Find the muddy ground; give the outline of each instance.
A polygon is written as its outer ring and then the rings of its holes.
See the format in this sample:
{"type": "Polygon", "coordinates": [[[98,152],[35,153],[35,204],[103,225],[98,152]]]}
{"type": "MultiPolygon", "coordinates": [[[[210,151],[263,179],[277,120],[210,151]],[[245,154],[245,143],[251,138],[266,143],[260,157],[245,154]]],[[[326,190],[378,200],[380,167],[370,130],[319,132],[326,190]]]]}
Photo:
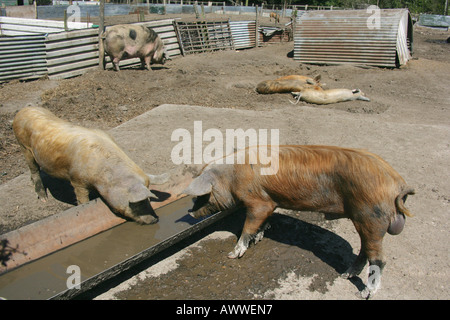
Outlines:
{"type": "MultiPolygon", "coordinates": [[[[0,204],[0,233],[5,232],[66,209],[72,205],[51,198],[44,204],[36,199],[26,165],[11,130],[11,122],[16,111],[27,105],[39,105],[49,109],[62,118],[81,125],[109,130],[152,109],[155,118],[144,136],[123,133],[127,138],[121,140],[118,130],[116,138],[141,166],[158,173],[176,168],[170,160],[170,132],[177,128],[192,128],[193,121],[201,120],[211,128],[279,128],[282,144],[328,144],[369,149],[385,158],[418,193],[408,199],[407,205],[414,214],[401,235],[385,238],[387,265],[380,292],[374,297],[381,299],[446,299],[450,297],[448,262],[449,254],[448,241],[450,133],[450,45],[445,41],[450,35],[448,31],[415,27],[413,59],[401,69],[365,68],[350,66],[321,66],[301,64],[292,59],[293,42],[274,44],[248,50],[207,53],[176,58],[163,66],[155,65],[150,72],[133,68],[120,71],[93,71],[76,78],[57,81],[45,79],[27,82],[14,81],[0,85],[0,204]],[[253,90],[258,82],[288,74],[320,75],[327,88],[360,88],[372,102],[357,101],[321,106],[309,105],[303,102],[293,107],[290,94],[259,95],[253,90]],[[154,139],[151,154],[133,149],[133,139],[154,139]],[[166,104],[179,105],[179,109],[172,107],[156,108],[166,104]]],[[[228,260],[225,255],[231,250],[242,227],[242,214],[238,213],[211,227],[83,297],[105,299],[353,299],[366,281],[365,275],[350,281],[338,278],[359,252],[359,239],[349,220],[324,221],[320,215],[277,210],[271,220],[272,226],[262,241],[252,248],[240,260],[228,260]]]]}

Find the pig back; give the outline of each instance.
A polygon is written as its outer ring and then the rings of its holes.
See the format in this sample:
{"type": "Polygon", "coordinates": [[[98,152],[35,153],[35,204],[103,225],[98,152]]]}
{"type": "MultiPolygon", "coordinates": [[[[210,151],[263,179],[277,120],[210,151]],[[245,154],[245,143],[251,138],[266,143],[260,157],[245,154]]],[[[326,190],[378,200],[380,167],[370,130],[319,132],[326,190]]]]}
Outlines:
{"type": "Polygon", "coordinates": [[[57,117],[49,111],[43,108],[24,108],[17,114],[13,122],[13,129],[20,145],[31,152],[38,165],[47,173],[54,177],[69,180],[79,180],[94,185],[102,182],[96,181],[115,175],[110,171],[116,167],[126,167],[125,171],[131,171],[145,178],[145,173],[121,150],[108,134],[100,130],[84,128],[72,124],[57,117]]]}
{"type": "Polygon", "coordinates": [[[279,146],[279,169],[276,175],[260,176],[264,190],[275,197],[287,202],[297,202],[298,206],[311,209],[320,207],[324,212],[343,212],[344,202],[357,206],[364,205],[373,205],[383,202],[394,203],[396,197],[406,184],[401,176],[385,161],[377,155],[362,150],[325,146],[279,146]]]}

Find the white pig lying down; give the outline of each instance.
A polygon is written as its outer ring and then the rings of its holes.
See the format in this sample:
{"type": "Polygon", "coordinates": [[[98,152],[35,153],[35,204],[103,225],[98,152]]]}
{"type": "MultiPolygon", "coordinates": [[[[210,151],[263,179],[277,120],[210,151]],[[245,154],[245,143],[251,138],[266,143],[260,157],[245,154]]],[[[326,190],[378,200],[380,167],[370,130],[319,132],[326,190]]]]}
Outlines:
{"type": "Polygon", "coordinates": [[[256,153],[253,146],[239,152],[245,152],[245,164],[224,164],[231,162],[212,163],[204,167],[200,175],[193,180],[183,193],[196,196],[191,215],[196,218],[220,211],[238,207],[246,207],[246,218],[241,235],[233,251],[228,254],[231,259],[243,256],[252,240],[256,242],[262,239],[267,219],[277,207],[294,210],[315,211],[322,212],[333,218],[347,218],[351,219],[361,239],[361,250],[355,262],[343,275],[346,279],[358,275],[369,260],[370,270],[368,285],[361,293],[362,298],[369,298],[379,288],[382,270],[386,263],[383,256],[382,241],[386,233],[394,235],[401,233],[405,223],[405,216],[411,215],[404,205],[407,195],[414,194],[414,190],[407,185],[403,179],[388,163],[378,156],[367,151],[329,146],[263,146],[271,156],[271,170],[267,170],[266,161],[247,161],[256,153]]]}
{"type": "Polygon", "coordinates": [[[89,191],[93,189],[97,191],[114,212],[143,224],[155,223],[159,220],[150,206],[150,197],[158,198],[148,188],[150,184],[161,184],[167,181],[169,177],[167,173],[160,175],[151,175],[147,174],[127,156],[106,132],[95,129],[90,129],[74,125],[57,117],[48,110],[40,107],[27,107],[20,110],[15,117],[13,123],[13,129],[31,172],[31,178],[39,198],[45,202],[47,198],[46,190],[39,175],[41,169],[51,176],[70,181],[79,204],[89,202],[89,191]]]}

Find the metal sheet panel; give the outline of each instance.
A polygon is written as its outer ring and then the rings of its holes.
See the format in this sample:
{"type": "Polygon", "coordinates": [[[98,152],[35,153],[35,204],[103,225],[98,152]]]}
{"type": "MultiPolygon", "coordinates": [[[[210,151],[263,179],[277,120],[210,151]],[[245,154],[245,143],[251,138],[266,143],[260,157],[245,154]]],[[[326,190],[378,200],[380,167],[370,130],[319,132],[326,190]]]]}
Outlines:
{"type": "Polygon", "coordinates": [[[39,78],[46,74],[47,70],[45,58],[45,37],[41,35],[42,36],[27,36],[5,37],[0,37],[0,82],[16,79],[34,79],[39,78]]]}
{"type": "Polygon", "coordinates": [[[379,10],[377,17],[372,11],[360,10],[341,10],[308,12],[298,18],[295,30],[294,41],[294,59],[304,63],[329,64],[345,64],[345,63],[387,67],[397,67],[407,62],[410,58],[410,51],[412,43],[412,32],[407,28],[412,28],[411,19],[406,9],[395,9],[389,10],[379,10]],[[411,34],[411,39],[407,38],[411,34]]]}
{"type": "Polygon", "coordinates": [[[230,21],[230,27],[235,49],[251,48],[256,46],[256,21],[230,21]]]}

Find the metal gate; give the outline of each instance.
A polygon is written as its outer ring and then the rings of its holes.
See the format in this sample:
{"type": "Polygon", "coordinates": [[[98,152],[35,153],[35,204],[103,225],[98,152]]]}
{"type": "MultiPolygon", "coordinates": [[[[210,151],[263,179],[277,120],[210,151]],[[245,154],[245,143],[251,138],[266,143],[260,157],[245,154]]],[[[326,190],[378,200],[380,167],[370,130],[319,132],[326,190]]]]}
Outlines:
{"type": "Polygon", "coordinates": [[[178,38],[183,55],[195,53],[208,52],[219,50],[234,49],[234,45],[231,32],[229,21],[215,22],[195,21],[197,22],[185,22],[175,21],[178,38]]]}

